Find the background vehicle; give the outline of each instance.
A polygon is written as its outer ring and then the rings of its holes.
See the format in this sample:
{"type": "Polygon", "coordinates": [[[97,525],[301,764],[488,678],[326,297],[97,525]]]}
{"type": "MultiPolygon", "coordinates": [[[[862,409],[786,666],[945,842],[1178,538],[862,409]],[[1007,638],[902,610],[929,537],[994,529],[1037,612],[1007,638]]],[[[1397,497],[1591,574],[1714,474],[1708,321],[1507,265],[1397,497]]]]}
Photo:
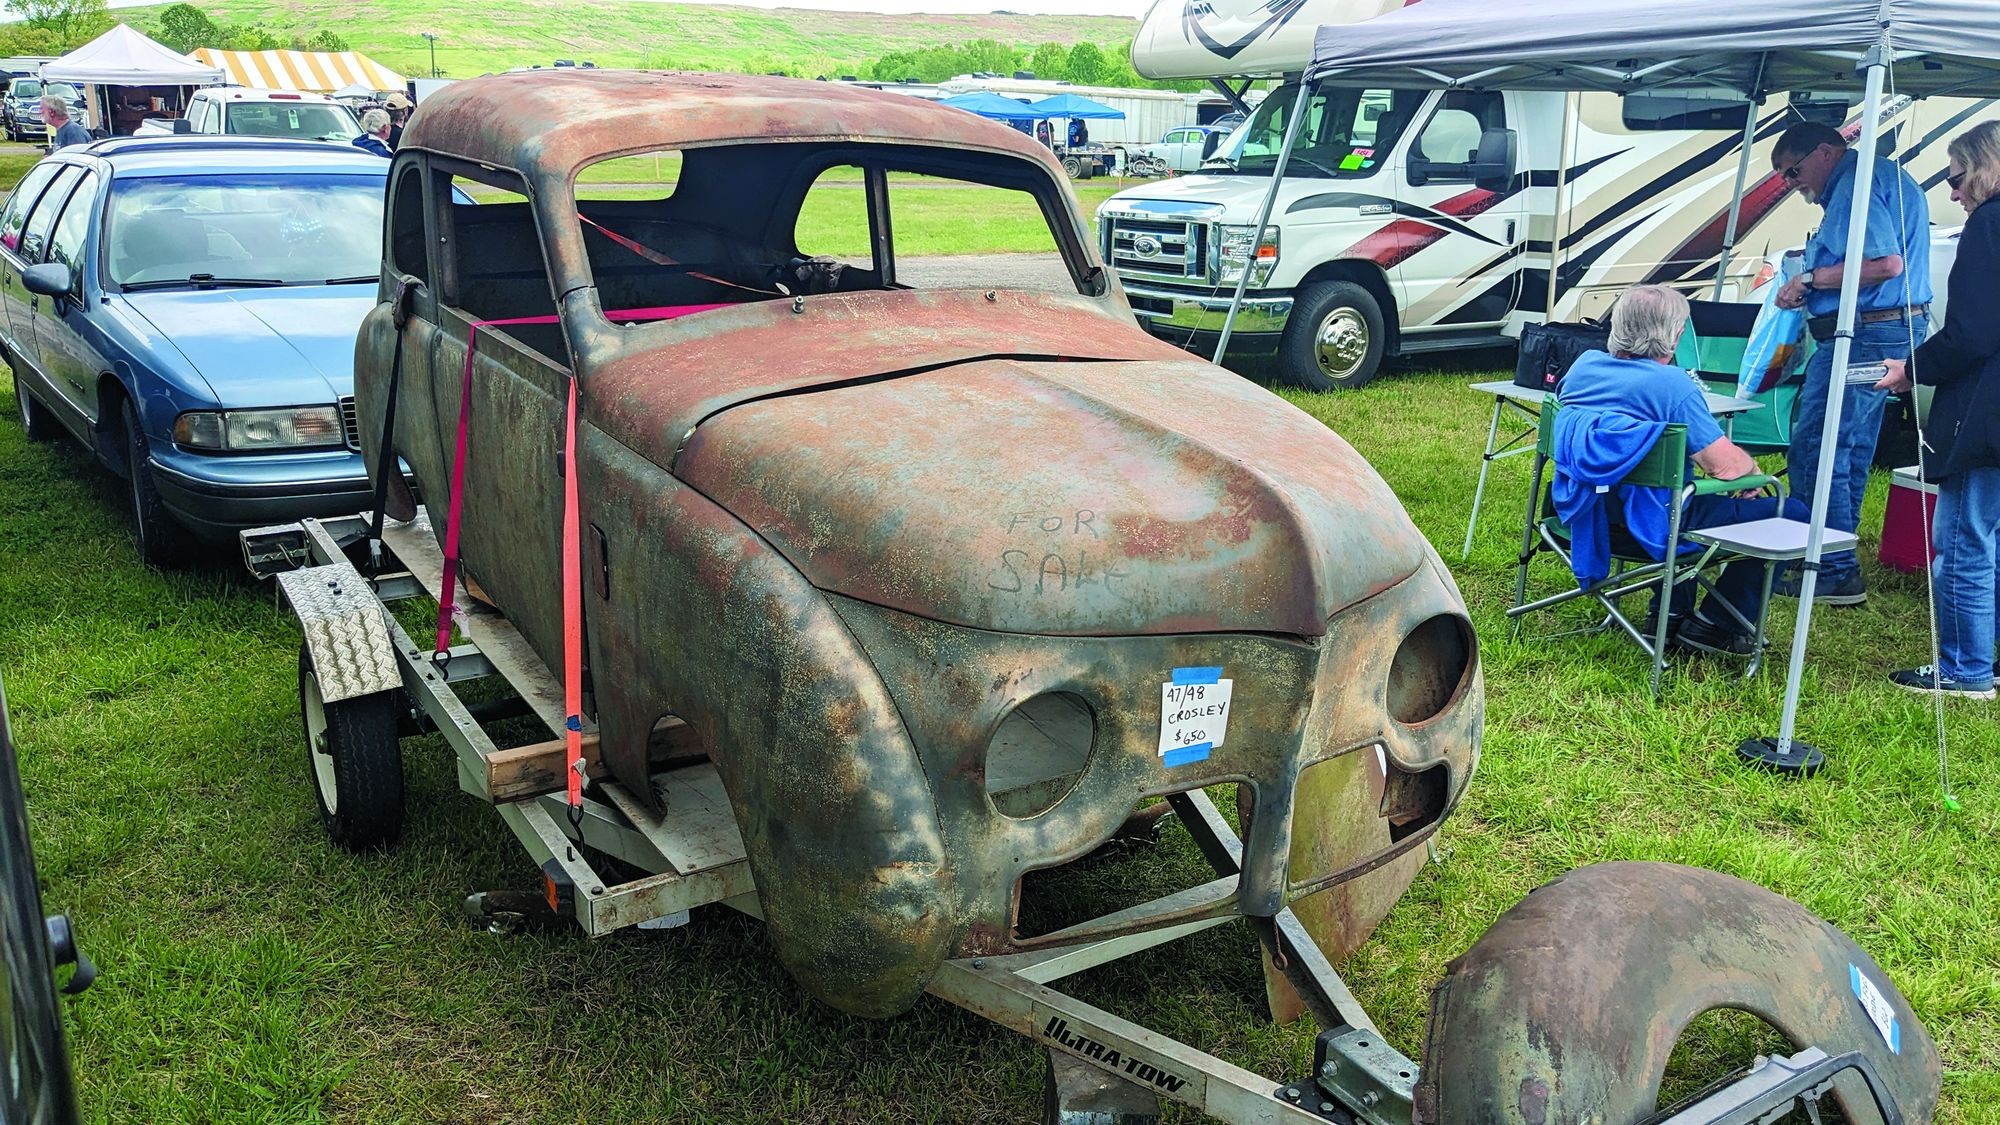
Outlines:
{"type": "Polygon", "coordinates": [[[312,93],[223,87],[197,90],[190,99],[182,126],[179,122],[149,121],[140,127],[139,135],[182,133],[247,136],[346,143],[361,133],[357,118],[349,107],[328,97],[312,93]]]}
{"type": "Polygon", "coordinates": [[[358,324],[374,300],[386,162],[365,152],[315,143],[204,138],[132,138],[64,150],[32,168],[0,213],[0,344],[13,371],[24,429],[35,440],[71,433],[126,482],[143,558],[156,566],[177,561],[190,544],[189,532],[220,538],[242,527],[307,515],[348,513],[364,506],[368,489],[351,427],[353,341],[358,324]]]}
{"type": "Polygon", "coordinates": [[[1174,172],[1187,173],[1198,170],[1228,135],[1228,128],[1221,126],[1190,126],[1169,130],[1158,142],[1144,146],[1142,151],[1174,172]]]}
{"type": "Polygon", "coordinates": [[[71,105],[73,118],[81,122],[85,109],[83,93],[68,82],[45,83],[36,77],[14,78],[7,91],[4,106],[0,111],[3,117],[8,139],[19,142],[46,139],[47,128],[39,113],[40,98],[47,92],[64,96],[71,105]]]}
{"type": "MultiPolygon", "coordinates": [[[[1153,332],[1183,346],[1212,350],[1234,285],[1250,257],[1257,259],[1231,348],[1238,354],[1276,353],[1283,377],[1319,389],[1363,385],[1391,355],[1505,344],[1549,309],[1551,253],[1556,258],[1554,315],[1564,320],[1596,315],[1622,290],[1641,281],[1674,284],[1705,297],[1711,291],[1747,110],[1742,103],[1673,95],[1580,95],[1570,152],[1562,152],[1568,94],[1322,88],[1278,195],[1271,228],[1254,254],[1248,244],[1299,86],[1289,82],[1271,95],[1198,174],[1129,189],[1101,205],[1102,246],[1137,313],[1153,332]],[[1569,182],[1560,230],[1550,228],[1559,169],[1569,182]]],[[[1237,0],[1206,5],[1186,22],[1174,5],[1158,5],[1132,50],[1135,67],[1153,78],[1294,73],[1304,68],[1314,25],[1359,20],[1402,5],[1381,0],[1318,0],[1292,8],[1286,19],[1252,19],[1263,6],[1237,0]]],[[[1769,150],[1787,122],[1805,118],[1856,126],[1847,101],[1789,103],[1776,97],[1760,108],[1753,177],[1722,297],[1743,299],[1766,252],[1799,241],[1819,220],[1819,210],[1783,191],[1769,169],[1769,150]]],[[[1995,109],[1966,99],[1901,99],[1890,104],[1884,149],[1927,186],[1934,215],[1955,215],[1942,182],[1945,137],[1995,109]]]]}
{"type": "Polygon", "coordinates": [[[55,971],[64,964],[77,967],[62,991],[78,992],[89,986],[96,969],[77,951],[70,921],[62,916],[45,918],[3,685],[0,685],[0,1122],[9,1125],[71,1125],[78,1120],[70,1064],[55,983],[55,971]]]}

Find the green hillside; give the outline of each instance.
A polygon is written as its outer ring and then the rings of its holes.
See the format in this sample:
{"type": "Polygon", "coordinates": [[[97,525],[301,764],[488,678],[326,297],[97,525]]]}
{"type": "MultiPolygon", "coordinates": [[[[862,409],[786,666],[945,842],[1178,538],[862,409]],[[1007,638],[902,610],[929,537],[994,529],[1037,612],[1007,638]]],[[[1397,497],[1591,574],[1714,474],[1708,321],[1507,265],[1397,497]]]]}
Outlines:
{"type": "MultiPolygon", "coordinates": [[[[437,33],[437,64],[444,76],[463,77],[562,58],[593,61],[602,66],[760,71],[786,69],[812,76],[856,73],[866,62],[895,51],[988,38],[1027,49],[1045,42],[1091,42],[1118,49],[1137,32],[1137,21],[1118,17],[991,15],[888,15],[784,9],[771,11],[642,0],[512,0],[504,5],[475,0],[193,0],[219,25],[257,25],[283,39],[329,30],[377,60],[410,75],[428,74],[430,57],[421,32],[437,33]]],[[[115,17],[151,32],[162,6],[116,10],[115,17]]]]}

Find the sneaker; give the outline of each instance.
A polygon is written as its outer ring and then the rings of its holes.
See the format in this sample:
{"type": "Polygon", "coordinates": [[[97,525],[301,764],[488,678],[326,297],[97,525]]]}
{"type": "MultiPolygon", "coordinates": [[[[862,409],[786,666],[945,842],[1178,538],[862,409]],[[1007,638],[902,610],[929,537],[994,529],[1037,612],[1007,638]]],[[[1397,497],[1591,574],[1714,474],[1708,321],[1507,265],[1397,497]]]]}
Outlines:
{"type": "MultiPolygon", "coordinates": [[[[1836,582],[1821,582],[1816,585],[1814,600],[1815,605],[1842,606],[1853,606],[1865,604],[1867,597],[1864,581],[1858,573],[1844,580],[1836,582]]],[[[1797,599],[1801,592],[1802,578],[1795,574],[1781,577],[1774,582],[1771,592],[1774,596],[1797,599]]]]}
{"type": "Polygon", "coordinates": [[[1754,644],[1751,636],[1706,621],[1697,616],[1684,620],[1672,636],[1673,643],[1682,647],[1714,655],[1748,656],[1754,652],[1754,644]]]}
{"type": "Polygon", "coordinates": [[[1894,671],[1889,676],[1891,683],[1904,690],[1920,694],[1941,694],[1954,697],[1990,701],[1996,699],[1996,691],[1990,682],[1985,688],[1975,688],[1940,676],[1934,666],[1922,666],[1917,668],[1894,671]]]}

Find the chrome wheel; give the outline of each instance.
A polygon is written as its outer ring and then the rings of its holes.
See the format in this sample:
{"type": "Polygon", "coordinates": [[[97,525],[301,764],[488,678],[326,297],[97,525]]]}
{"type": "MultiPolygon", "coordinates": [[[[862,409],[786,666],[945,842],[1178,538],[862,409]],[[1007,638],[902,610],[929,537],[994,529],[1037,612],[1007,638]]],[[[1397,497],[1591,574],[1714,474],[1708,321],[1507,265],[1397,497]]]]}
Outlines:
{"type": "Polygon", "coordinates": [[[1360,311],[1351,307],[1342,306],[1334,309],[1321,321],[1314,335],[1315,357],[1322,373],[1329,379],[1344,380],[1356,374],[1366,361],[1370,350],[1370,339],[1367,321],[1360,311]]]}

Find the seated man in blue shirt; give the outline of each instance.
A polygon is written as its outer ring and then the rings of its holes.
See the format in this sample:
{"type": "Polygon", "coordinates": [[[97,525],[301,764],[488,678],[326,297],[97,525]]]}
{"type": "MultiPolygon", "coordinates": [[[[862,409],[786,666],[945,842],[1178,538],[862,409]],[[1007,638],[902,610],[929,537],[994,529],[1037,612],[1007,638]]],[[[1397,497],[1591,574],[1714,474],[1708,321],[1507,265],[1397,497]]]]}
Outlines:
{"type": "MultiPolygon", "coordinates": [[[[1686,297],[1664,286],[1641,286],[1623,293],[1610,315],[1609,354],[1592,350],[1579,357],[1560,383],[1556,458],[1558,507],[1562,507],[1566,464],[1590,444],[1613,445],[1621,433],[1638,438],[1630,452],[1611,454],[1635,463],[1668,424],[1686,426],[1690,479],[1698,467],[1710,477],[1729,481],[1758,471],[1753,458],[1725,436],[1709,411],[1702,384],[1671,361],[1690,314],[1686,297]]],[[[1676,585],[1669,636],[1678,645],[1702,651],[1747,655],[1754,638],[1710,597],[1690,616],[1696,585],[1691,581],[1676,585]]],[[[1656,559],[1664,558],[1672,498],[1667,489],[1610,485],[1610,519],[1620,520],[1633,539],[1656,559]]],[[[1726,525],[1779,516],[1804,520],[1808,512],[1796,500],[1712,495],[1692,497],[1683,513],[1683,530],[1726,525]]],[[[1762,563],[1741,561],[1726,565],[1716,581],[1716,592],[1747,619],[1755,621],[1762,601],[1762,563]]],[[[1613,480],[1627,470],[1613,468],[1608,474],[1613,480]]]]}
{"type": "MultiPolygon", "coordinates": [[[[1824,124],[1800,123],[1782,133],[1773,152],[1773,169],[1785,184],[1825,209],[1822,224],[1805,245],[1805,271],[1778,293],[1777,303],[1784,308],[1805,308],[1817,347],[1808,363],[1786,463],[1794,496],[1809,505],[1813,499],[1833,365],[1833,336],[1842,280],[1848,267],[1846,249],[1860,157],[1837,130],[1824,124]]],[[[1894,161],[1877,158],[1866,213],[1866,232],[1860,268],[1858,312],[1850,352],[1850,365],[1870,365],[1888,358],[1907,359],[1929,334],[1927,315],[1932,293],[1928,256],[1930,241],[1928,207],[1923,189],[1894,161]]],[[[1827,527],[1855,532],[1888,394],[1871,386],[1846,387],[1834,469],[1827,501],[1827,527]]],[[[1866,600],[1865,586],[1853,551],[1825,556],[1813,600],[1830,605],[1858,605],[1866,600]]],[[[1797,597],[1799,582],[1791,574],[1775,588],[1780,595],[1797,597]]]]}

